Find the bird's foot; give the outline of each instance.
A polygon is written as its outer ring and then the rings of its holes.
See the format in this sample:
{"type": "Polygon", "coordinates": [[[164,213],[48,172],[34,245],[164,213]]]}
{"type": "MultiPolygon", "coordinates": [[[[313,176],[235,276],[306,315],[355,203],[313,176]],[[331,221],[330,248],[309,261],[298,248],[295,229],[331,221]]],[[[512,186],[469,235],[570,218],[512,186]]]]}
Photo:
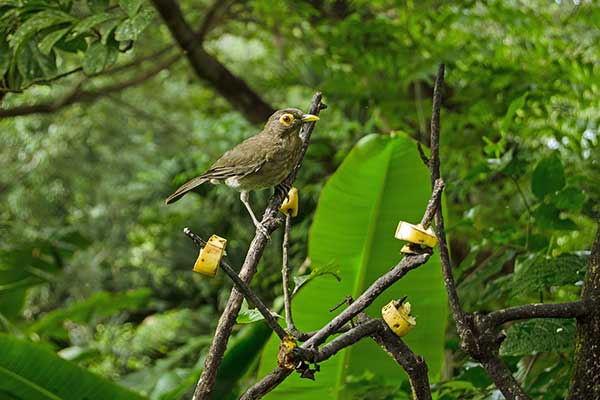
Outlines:
{"type": "Polygon", "coordinates": [[[262,224],[260,222],[256,221],[255,224],[255,226],[258,232],[259,232],[265,236],[267,240],[271,240],[271,238],[266,227],[262,224]]]}

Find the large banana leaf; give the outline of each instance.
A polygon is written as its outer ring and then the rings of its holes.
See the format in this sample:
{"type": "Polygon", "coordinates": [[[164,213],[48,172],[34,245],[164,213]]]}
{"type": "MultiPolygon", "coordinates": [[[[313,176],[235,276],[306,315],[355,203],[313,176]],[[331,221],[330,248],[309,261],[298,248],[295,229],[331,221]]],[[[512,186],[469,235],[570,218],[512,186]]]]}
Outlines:
{"type": "Polygon", "coordinates": [[[104,400],[108,399],[117,400],[141,400],[143,397],[60,358],[51,352],[32,343],[20,340],[0,333],[0,399],[54,400],[104,400]]]}
{"type": "MultiPolygon", "coordinates": [[[[333,315],[327,310],[349,295],[356,297],[378,277],[388,271],[400,258],[401,243],[394,238],[395,229],[399,220],[419,223],[430,195],[430,182],[428,172],[417,154],[415,142],[403,135],[389,136],[369,135],[358,143],[327,183],[321,194],[309,238],[309,253],[313,268],[333,266],[340,271],[341,282],[323,277],[308,284],[293,301],[293,311],[297,326],[306,331],[321,328],[333,315]]],[[[371,385],[399,385],[406,375],[372,340],[366,339],[324,363],[314,382],[300,378],[295,373],[269,395],[271,399],[346,399],[354,397],[345,386],[348,381],[367,379],[371,385]]],[[[437,257],[432,257],[427,264],[412,272],[380,296],[366,311],[372,316],[378,318],[382,306],[391,300],[408,294],[418,325],[405,339],[415,352],[424,356],[433,379],[439,376],[444,350],[444,334],[447,311],[440,266],[437,257]]],[[[264,352],[259,375],[264,375],[276,366],[277,337],[272,337],[264,352]]]]}

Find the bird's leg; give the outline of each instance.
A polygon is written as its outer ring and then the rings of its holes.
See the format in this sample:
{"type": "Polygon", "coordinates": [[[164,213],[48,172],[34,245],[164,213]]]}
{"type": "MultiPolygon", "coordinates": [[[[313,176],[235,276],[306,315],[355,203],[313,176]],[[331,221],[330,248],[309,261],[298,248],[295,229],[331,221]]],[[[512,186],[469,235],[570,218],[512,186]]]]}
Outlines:
{"type": "Polygon", "coordinates": [[[257,230],[263,234],[266,238],[270,240],[270,235],[269,235],[267,230],[258,220],[255,215],[253,211],[249,202],[249,193],[246,191],[242,191],[240,194],[240,199],[248,211],[257,230]]]}

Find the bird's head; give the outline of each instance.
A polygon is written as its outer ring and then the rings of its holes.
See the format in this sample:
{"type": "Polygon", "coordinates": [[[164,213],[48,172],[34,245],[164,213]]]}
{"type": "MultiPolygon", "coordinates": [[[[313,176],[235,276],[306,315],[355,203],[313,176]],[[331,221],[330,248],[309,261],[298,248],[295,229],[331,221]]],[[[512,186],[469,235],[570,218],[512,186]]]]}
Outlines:
{"type": "Polygon", "coordinates": [[[285,108],[277,111],[270,117],[265,126],[264,132],[283,137],[293,134],[297,134],[304,123],[320,120],[319,117],[311,114],[306,114],[299,109],[291,108],[285,108]]]}

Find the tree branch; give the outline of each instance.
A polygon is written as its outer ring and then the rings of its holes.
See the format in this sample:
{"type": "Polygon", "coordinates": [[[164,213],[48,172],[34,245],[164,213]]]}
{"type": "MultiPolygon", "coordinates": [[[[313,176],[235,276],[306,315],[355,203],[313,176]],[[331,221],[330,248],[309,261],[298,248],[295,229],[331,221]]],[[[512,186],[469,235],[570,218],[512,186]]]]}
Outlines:
{"type": "Polygon", "coordinates": [[[380,323],[380,328],[373,338],[407,373],[411,386],[414,400],[431,400],[432,396],[428,376],[428,369],[424,359],[416,354],[398,337],[383,323],[380,323]]]}
{"type": "Polygon", "coordinates": [[[127,88],[138,85],[152,78],[163,70],[169,68],[181,58],[181,54],[177,54],[151,68],[139,75],[115,84],[107,85],[94,90],[86,90],[81,88],[82,83],[76,86],[66,95],[61,98],[53,100],[48,102],[25,106],[19,106],[7,109],[0,109],[0,118],[20,116],[34,114],[42,114],[54,112],[64,107],[77,103],[87,103],[92,102],[104,96],[121,91],[127,88]]]}
{"type": "Polygon", "coordinates": [[[175,40],[184,51],[197,76],[208,83],[234,107],[238,110],[251,122],[255,124],[264,123],[274,111],[273,107],[262,99],[260,95],[250,88],[246,82],[232,73],[213,56],[206,52],[201,42],[186,21],[176,0],[152,0],[155,7],[160,14],[175,40]]]}
{"type": "MultiPolygon", "coordinates": [[[[243,296],[234,286],[227,304],[219,320],[214,337],[205,362],[205,367],[198,382],[192,400],[208,399],[212,391],[218,370],[224,354],[226,346],[242,302],[243,296]]],[[[244,262],[240,270],[239,277],[244,283],[248,284],[254,275],[259,261],[268,242],[265,236],[258,231],[251,243],[244,262]]],[[[261,223],[266,227],[270,234],[280,225],[276,217],[284,195],[276,192],[272,197],[263,215],[261,223]]],[[[303,140],[303,148],[296,165],[297,169],[301,163],[309,143],[315,123],[309,123],[302,126],[300,135],[303,140]]],[[[317,116],[322,108],[322,95],[318,92],[313,97],[309,113],[317,116]]],[[[294,171],[285,181],[290,187],[295,177],[294,171]]]]}
{"type": "MultiPolygon", "coordinates": [[[[462,349],[482,364],[498,388],[507,399],[524,400],[529,398],[520,386],[509,369],[498,356],[498,344],[493,331],[485,322],[485,318],[476,318],[470,314],[466,314],[461,307],[455,281],[453,275],[445,232],[442,206],[440,198],[435,216],[435,231],[439,246],[439,254],[442,266],[444,281],[452,315],[457,327],[457,332],[460,339],[462,349]]],[[[430,142],[431,154],[429,162],[432,188],[440,177],[440,158],[439,153],[440,131],[440,118],[442,94],[444,79],[444,65],[440,63],[434,89],[431,125],[431,137],[430,142]]]]}
{"type": "MultiPolygon", "coordinates": [[[[221,269],[225,272],[234,283],[238,290],[242,292],[248,301],[255,305],[265,320],[265,321],[278,336],[282,340],[288,335],[279,324],[269,309],[254,292],[254,291],[241,280],[235,271],[225,260],[221,259],[220,264],[221,269]]],[[[189,237],[200,247],[206,246],[207,242],[186,227],[183,231],[189,237]]]]}
{"type": "Polygon", "coordinates": [[[528,304],[504,309],[491,312],[486,316],[489,324],[497,326],[510,321],[535,318],[578,318],[589,314],[588,306],[584,300],[579,300],[573,302],[550,304],[546,303],[528,304]]]}
{"type": "Polygon", "coordinates": [[[289,277],[289,259],[288,255],[289,251],[289,239],[291,227],[291,214],[287,212],[284,230],[284,235],[282,247],[282,283],[284,302],[284,306],[286,325],[288,332],[294,336],[298,337],[296,328],[293,320],[291,304],[291,295],[289,286],[290,282],[289,277]]]}

